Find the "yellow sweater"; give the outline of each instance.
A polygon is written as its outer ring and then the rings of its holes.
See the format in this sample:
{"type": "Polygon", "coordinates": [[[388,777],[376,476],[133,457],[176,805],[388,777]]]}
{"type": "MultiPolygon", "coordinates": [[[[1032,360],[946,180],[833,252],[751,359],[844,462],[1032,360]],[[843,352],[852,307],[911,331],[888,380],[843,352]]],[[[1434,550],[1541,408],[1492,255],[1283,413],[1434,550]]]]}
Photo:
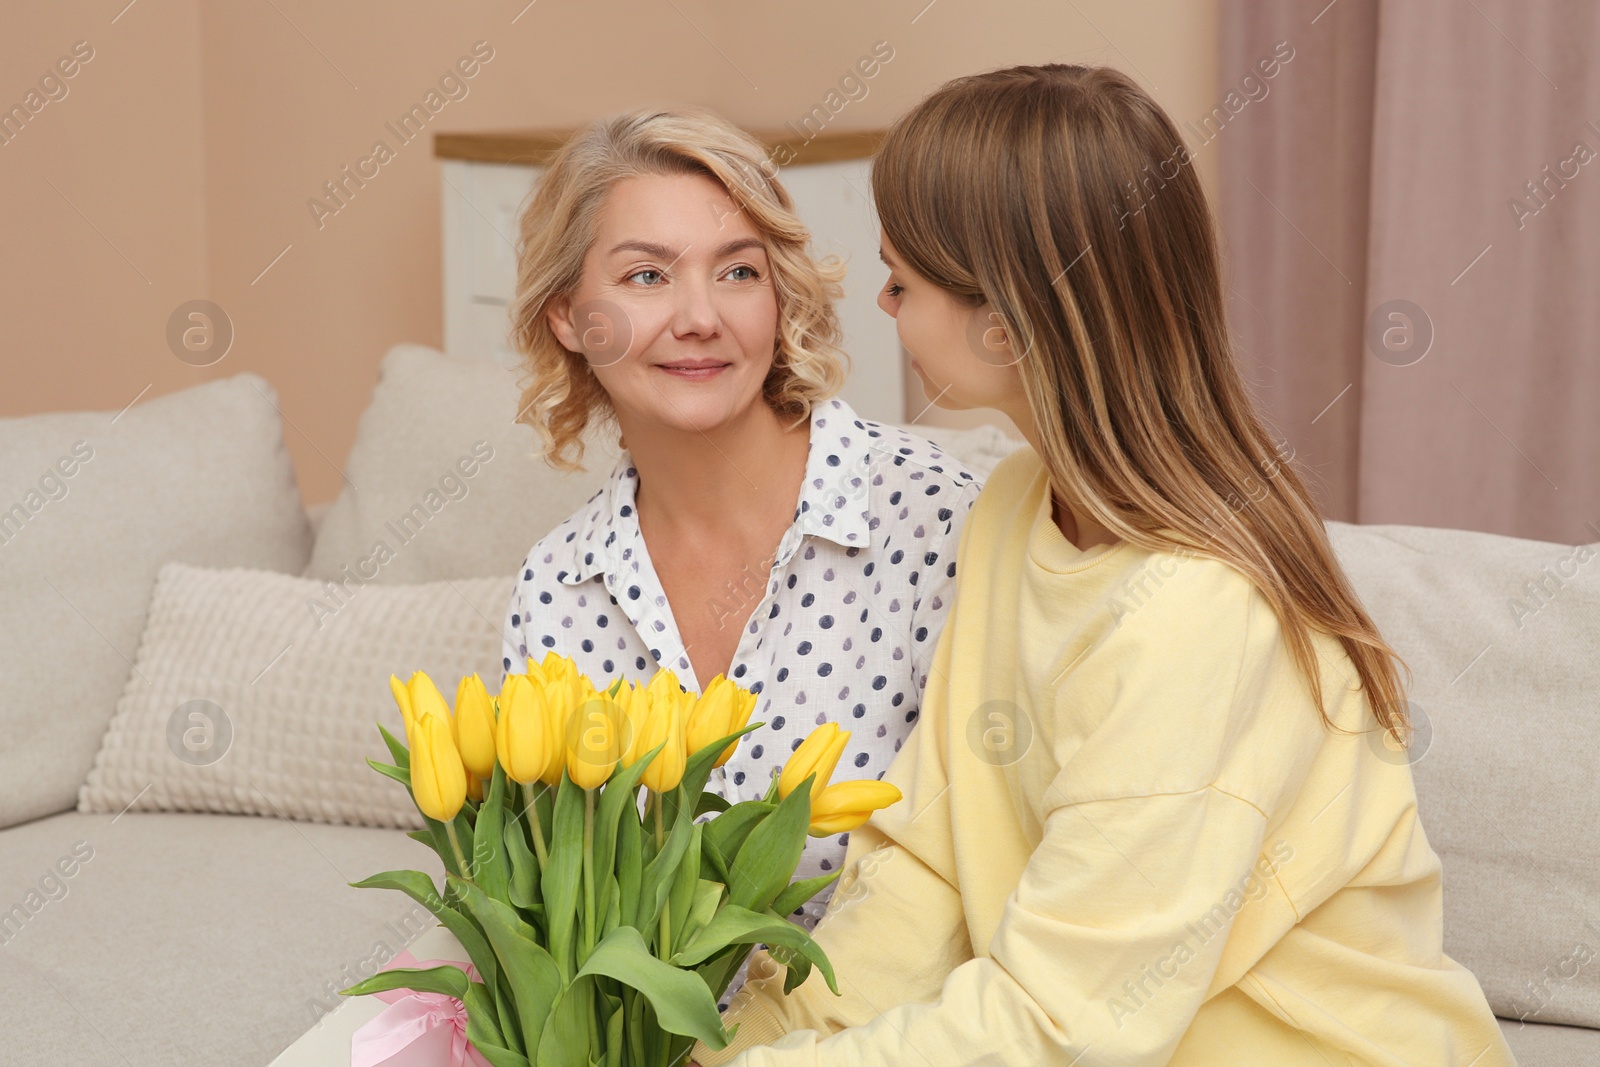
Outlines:
{"type": "MultiPolygon", "coordinates": [[[[1371,733],[1343,735],[1325,729],[1270,605],[1236,569],[1192,554],[1150,552],[1124,542],[1078,550],[1053,524],[1044,468],[1027,447],[996,467],[966,522],[958,558],[958,594],[935,653],[919,725],[884,775],[905,797],[852,833],[829,910],[813,932],[833,964],[842,996],[829,991],[819,971],[785,997],[782,967],[760,950],[724,1021],[740,1028],[730,1049],[692,1053],[704,1067],[955,1067],[959,1065],[1126,1065],[1492,1067],[1515,1064],[1474,976],[1441,951],[1441,866],[1418,821],[1411,767],[1371,733]]],[[[1317,634],[1325,704],[1345,730],[1377,730],[1348,658],[1335,640],[1317,634]]]]}

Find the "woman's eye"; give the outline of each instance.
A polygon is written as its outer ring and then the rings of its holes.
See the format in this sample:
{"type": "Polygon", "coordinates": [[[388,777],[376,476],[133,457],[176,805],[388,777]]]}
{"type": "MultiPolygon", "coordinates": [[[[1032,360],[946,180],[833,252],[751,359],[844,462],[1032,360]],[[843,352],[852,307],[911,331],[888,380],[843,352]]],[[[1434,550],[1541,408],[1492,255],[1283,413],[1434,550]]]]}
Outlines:
{"type": "Polygon", "coordinates": [[[760,276],[753,267],[746,265],[740,265],[731,269],[728,273],[731,275],[739,271],[744,271],[749,273],[743,278],[738,278],[733,280],[751,280],[760,276]]]}
{"type": "MultiPolygon", "coordinates": [[[[629,280],[638,278],[642,275],[653,275],[659,278],[661,272],[657,270],[648,268],[636,272],[629,276],[629,280]]],[[[646,282],[645,285],[651,285],[651,282],[646,282]]]]}
{"type": "Polygon", "coordinates": [[[886,291],[890,297],[897,297],[903,292],[903,287],[896,283],[889,283],[886,291]]]}

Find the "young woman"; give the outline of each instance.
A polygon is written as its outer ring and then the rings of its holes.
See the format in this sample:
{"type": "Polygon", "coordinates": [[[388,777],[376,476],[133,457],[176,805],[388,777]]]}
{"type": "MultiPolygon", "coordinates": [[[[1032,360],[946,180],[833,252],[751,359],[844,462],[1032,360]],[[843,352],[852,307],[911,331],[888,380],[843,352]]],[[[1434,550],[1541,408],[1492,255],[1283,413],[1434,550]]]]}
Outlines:
{"type": "MultiPolygon", "coordinates": [[[[794,748],[825,718],[852,732],[835,780],[880,777],[918,717],[927,667],[953,593],[958,532],[979,488],[973,473],[921,437],[859,417],[835,394],[846,374],[835,310],[841,267],[811,258],[808,235],[758,142],[710,111],[642,109],[588,125],[573,136],[549,166],[524,215],[512,335],[532,378],[518,407],[543,438],[548,461],[571,468],[592,422],[621,430],[623,451],[605,488],[541,539],[527,555],[508,612],[502,669],[520,672],[553,648],[602,685],[618,675],[643,681],[664,667],[697,693],[720,674],[759,695],[751,722],[765,722],[715,774],[710,787],[731,801],[759,798],[794,748]]],[[[808,840],[799,878],[837,869],[850,835],[808,840]]],[[[821,917],[826,891],[796,915],[808,929],[821,917]]]]}
{"type": "Polygon", "coordinates": [[[1230,352],[1214,223],[1175,126],[1143,89],[1114,69],[1048,64],[981,73],[943,86],[892,127],[871,174],[890,278],[881,297],[930,394],[1006,411],[1030,442],[989,477],[961,538],[957,601],[934,656],[920,724],[885,775],[905,796],[853,833],[831,907],[813,934],[832,960],[841,996],[816,972],[786,997],[781,967],[761,951],[724,1022],[740,1029],[728,1050],[694,1049],[700,1065],[1196,1065],[1500,1067],[1514,1062],[1474,976],[1441,951],[1441,866],[1418,821],[1411,769],[1381,744],[1408,734],[1395,657],[1341,574],[1308,493],[1253,411],[1230,352]]]}

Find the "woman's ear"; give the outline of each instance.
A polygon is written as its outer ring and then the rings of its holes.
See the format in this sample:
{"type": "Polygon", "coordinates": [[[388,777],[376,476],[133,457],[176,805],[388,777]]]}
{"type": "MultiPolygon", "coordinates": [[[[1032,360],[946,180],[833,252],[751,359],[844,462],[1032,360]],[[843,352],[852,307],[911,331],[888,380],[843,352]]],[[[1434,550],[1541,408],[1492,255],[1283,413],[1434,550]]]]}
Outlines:
{"type": "Polygon", "coordinates": [[[545,310],[546,319],[557,340],[570,352],[582,352],[579,338],[571,320],[571,302],[567,296],[558,296],[549,301],[545,310]]]}

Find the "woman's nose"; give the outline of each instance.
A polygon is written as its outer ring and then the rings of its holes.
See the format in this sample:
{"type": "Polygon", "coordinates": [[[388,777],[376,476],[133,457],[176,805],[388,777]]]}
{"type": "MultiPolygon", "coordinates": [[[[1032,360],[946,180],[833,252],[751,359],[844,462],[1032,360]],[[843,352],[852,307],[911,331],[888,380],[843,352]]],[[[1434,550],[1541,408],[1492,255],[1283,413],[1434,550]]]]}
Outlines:
{"type": "Polygon", "coordinates": [[[877,303],[881,310],[892,317],[896,317],[896,309],[893,301],[888,293],[887,285],[880,289],[877,298],[877,303]]]}
{"type": "Polygon", "coordinates": [[[715,335],[719,330],[720,316],[711,287],[707,282],[689,281],[680,284],[677,290],[673,321],[674,335],[707,337],[715,335]]]}

